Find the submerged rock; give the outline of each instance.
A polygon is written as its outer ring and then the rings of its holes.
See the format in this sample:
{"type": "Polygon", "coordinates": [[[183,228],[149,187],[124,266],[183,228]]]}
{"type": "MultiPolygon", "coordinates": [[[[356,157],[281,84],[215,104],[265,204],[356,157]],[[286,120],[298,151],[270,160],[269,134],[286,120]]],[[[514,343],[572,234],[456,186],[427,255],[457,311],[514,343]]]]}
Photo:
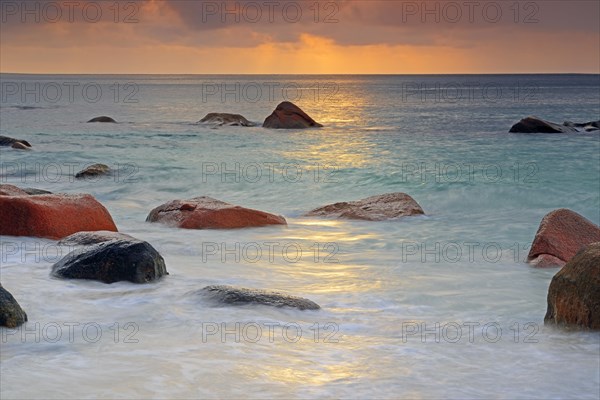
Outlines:
{"type": "Polygon", "coordinates": [[[270,116],[266,118],[262,127],[274,129],[300,129],[316,127],[320,127],[324,126],[315,121],[296,105],[290,102],[286,101],[279,104],[270,116]]]}
{"type": "Polygon", "coordinates": [[[101,116],[90,119],[89,121],[86,122],[91,123],[99,122],[102,123],[116,123],[116,122],[113,118],[106,116],[101,116]]]}
{"type": "Polygon", "coordinates": [[[0,326],[11,328],[14,328],[20,326],[28,320],[27,314],[23,310],[13,296],[0,284],[0,326]]]}
{"type": "Polygon", "coordinates": [[[111,173],[111,168],[104,164],[93,164],[78,172],[75,176],[78,179],[107,175],[111,173]]]}
{"type": "Polygon", "coordinates": [[[201,123],[212,124],[218,126],[224,126],[222,125],[231,126],[241,126],[248,127],[255,126],[255,124],[249,121],[243,116],[238,114],[218,113],[209,113],[203,118],[198,122],[201,123]]]}
{"type": "Polygon", "coordinates": [[[290,307],[302,310],[314,310],[321,309],[319,305],[310,300],[273,291],[267,291],[255,289],[239,288],[231,286],[220,285],[206,286],[202,290],[206,295],[220,303],[232,305],[257,304],[278,307],[290,307]]]}
{"type": "Polygon", "coordinates": [[[424,211],[420,206],[412,197],[407,194],[398,192],[374,196],[357,201],[336,203],[317,208],[305,214],[305,216],[317,216],[364,220],[373,221],[382,221],[406,216],[417,215],[423,215],[424,211]]]}
{"type": "Polygon", "coordinates": [[[60,239],[76,232],[83,231],[103,230],[118,231],[111,216],[104,206],[89,194],[50,194],[30,195],[25,191],[11,185],[0,185],[0,235],[19,236],[42,237],[53,239],[60,239]]]}
{"type": "Polygon", "coordinates": [[[600,243],[593,243],[584,248],[572,258],[568,262],[553,278],[550,284],[548,292],[548,307],[544,320],[546,324],[572,325],[596,330],[600,330],[600,243]]]}
{"type": "Polygon", "coordinates": [[[600,120],[598,121],[593,121],[582,123],[574,123],[569,121],[565,121],[563,124],[564,126],[578,128],[582,128],[584,131],[589,132],[597,130],[600,130],[600,120]]]}
{"type": "Polygon", "coordinates": [[[4,136],[0,136],[0,146],[4,146],[7,147],[9,146],[16,149],[20,149],[27,150],[31,148],[32,147],[30,143],[26,140],[16,139],[4,136]]]}
{"type": "Polygon", "coordinates": [[[600,228],[593,223],[577,213],[568,209],[557,209],[544,216],[541,222],[530,249],[527,260],[533,265],[540,267],[564,266],[581,248],[588,244],[600,241],[600,228]]]}
{"type": "Polygon", "coordinates": [[[96,280],[106,283],[112,283],[120,281],[128,281],[136,283],[148,283],[168,274],[163,257],[147,242],[136,240],[124,240],[120,239],[103,242],[72,251],[52,267],[52,275],[59,278],[96,280]]]}
{"type": "Polygon", "coordinates": [[[210,197],[203,196],[185,200],[174,200],[153,209],[149,214],[146,221],[163,223],[171,226],[188,229],[228,229],[265,226],[270,225],[285,225],[287,221],[283,217],[261,211],[233,205],[210,197]]]}
{"type": "Polygon", "coordinates": [[[58,245],[70,246],[81,245],[89,245],[101,243],[114,240],[127,240],[134,241],[138,239],[124,233],[109,231],[86,231],[75,233],[64,238],[58,242],[58,245]]]}

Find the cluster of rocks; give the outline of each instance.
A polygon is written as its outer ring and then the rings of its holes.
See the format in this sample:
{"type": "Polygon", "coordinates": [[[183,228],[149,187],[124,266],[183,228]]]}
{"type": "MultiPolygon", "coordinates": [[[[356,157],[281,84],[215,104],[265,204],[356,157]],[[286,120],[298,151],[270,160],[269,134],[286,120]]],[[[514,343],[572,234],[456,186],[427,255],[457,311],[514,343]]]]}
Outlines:
{"type": "MultiPolygon", "coordinates": [[[[52,266],[51,276],[64,279],[91,279],[106,283],[125,281],[143,284],[153,282],[168,274],[164,259],[149,243],[119,232],[106,208],[91,196],[86,194],[54,194],[34,189],[25,190],[11,185],[0,185],[0,235],[42,237],[60,240],[59,244],[78,247],[52,266]]],[[[551,212],[543,218],[533,241],[527,261],[537,267],[563,267],[552,280],[548,294],[548,309],[545,322],[600,329],[600,228],[582,216],[568,209],[559,209],[551,212]]],[[[283,216],[230,204],[213,198],[203,196],[185,200],[173,200],[151,210],[146,221],[161,223],[174,228],[195,229],[232,229],[287,224],[283,216]]],[[[372,221],[396,220],[408,216],[423,215],[424,211],[412,197],[404,193],[388,193],[356,201],[340,202],[319,207],[303,214],[308,217],[322,217],[372,221]]],[[[209,286],[199,291],[205,296],[227,305],[256,304],[312,310],[319,309],[318,305],[310,300],[275,292],[225,286],[209,286]]],[[[27,317],[13,297],[0,286],[0,325],[12,327],[26,321],[27,317]]]]}
{"type": "MultiPolygon", "coordinates": [[[[273,112],[264,121],[262,125],[264,128],[275,129],[301,129],[322,127],[323,126],[315,121],[299,107],[292,103],[287,101],[279,104],[273,112]]],[[[210,113],[197,122],[216,126],[239,126],[248,127],[257,125],[249,121],[244,116],[238,114],[218,113],[210,113]]]]}
{"type": "Polygon", "coordinates": [[[530,249],[527,259],[530,264],[539,267],[562,267],[552,280],[549,287],[547,299],[548,305],[545,320],[546,324],[555,324],[588,328],[593,329],[600,329],[600,227],[573,211],[566,209],[557,209],[543,217],[530,249]]]}
{"type": "MultiPolygon", "coordinates": [[[[52,266],[52,276],[65,279],[91,279],[106,283],[125,281],[143,284],[152,282],[168,274],[163,257],[148,243],[119,232],[111,216],[104,206],[89,194],[55,194],[41,190],[0,184],[0,235],[41,237],[61,240],[58,244],[79,246],[52,266]]],[[[579,214],[567,209],[559,209],[551,212],[543,218],[534,239],[527,259],[530,264],[539,267],[563,267],[552,279],[548,294],[548,306],[545,322],[600,329],[600,228],[579,214]]],[[[230,204],[210,197],[203,196],[185,200],[172,200],[151,210],[146,220],[184,229],[231,229],[288,224],[283,216],[230,204]]],[[[319,207],[303,214],[308,217],[325,217],[372,221],[382,221],[423,214],[423,209],[412,197],[404,193],[389,193],[356,201],[340,202],[319,207]]],[[[208,286],[201,290],[202,294],[223,304],[259,304],[280,307],[292,307],[302,310],[317,310],[320,306],[310,300],[275,292],[226,286],[208,286]]],[[[283,102],[264,120],[263,127],[275,129],[301,129],[321,126],[299,108],[290,102],[283,102]]],[[[568,122],[560,125],[529,116],[513,126],[509,132],[532,133],[568,133],[599,130],[600,121],[579,124],[568,122]]],[[[27,315],[8,291],[0,285],[0,326],[15,327],[27,321],[27,315]]],[[[220,126],[255,126],[242,115],[211,113],[198,122],[220,126]]],[[[94,164],[75,174],[78,179],[111,174],[110,168],[103,164],[94,164]]],[[[0,146],[10,146],[17,149],[32,148],[27,141],[0,136],[0,146]]],[[[102,115],[87,122],[116,123],[114,119],[102,115]]]]}
{"type": "MultiPolygon", "coordinates": [[[[75,233],[85,231],[104,231],[117,232],[117,228],[111,216],[104,206],[89,194],[55,194],[35,189],[24,190],[12,185],[2,184],[0,188],[0,235],[41,237],[53,239],[61,239],[75,233]]],[[[288,224],[283,216],[227,203],[207,196],[202,196],[186,200],[172,200],[151,210],[147,217],[146,222],[158,222],[172,227],[188,229],[233,229],[288,224]]],[[[377,221],[389,220],[414,215],[421,215],[425,212],[412,197],[404,193],[389,193],[356,201],[335,203],[314,209],[303,215],[377,221]]]]}
{"type": "MultiPolygon", "coordinates": [[[[278,105],[275,109],[264,121],[262,127],[273,129],[302,129],[320,127],[324,126],[315,121],[298,106],[288,101],[284,101],[278,105]]],[[[257,125],[239,114],[227,113],[210,113],[197,122],[217,126],[235,126],[250,127],[257,125]]],[[[111,123],[115,123],[115,119],[105,116],[101,116],[89,120],[88,123],[100,122],[111,123]]]]}
{"type": "MultiPolygon", "coordinates": [[[[315,121],[301,109],[291,102],[286,101],[279,104],[273,112],[264,121],[262,125],[264,128],[275,129],[301,129],[321,127],[323,126],[315,121]]],[[[243,116],[238,114],[218,113],[209,113],[198,122],[215,126],[255,126],[255,124],[249,121],[243,116]]]]}
{"type": "MultiPolygon", "coordinates": [[[[530,116],[522,119],[511,127],[509,132],[514,133],[570,133],[600,131],[600,120],[582,123],[577,123],[566,121],[562,124],[553,123],[534,116],[530,116]]],[[[264,121],[261,127],[272,129],[302,129],[323,127],[323,125],[317,122],[296,105],[288,101],[284,101],[278,105],[272,113],[264,121]]],[[[197,122],[201,124],[206,124],[214,127],[231,126],[252,127],[257,125],[239,114],[225,113],[210,113],[197,122]]],[[[16,139],[0,135],[0,146],[9,146],[15,149],[28,150],[33,146],[25,140],[16,139]]],[[[94,170],[80,172],[77,177],[104,175],[110,173],[109,168],[102,164],[95,164],[101,167],[94,170]]],[[[118,123],[113,118],[106,116],[99,116],[89,120],[88,123],[118,123]]]]}
{"type": "MultiPolygon", "coordinates": [[[[31,189],[27,191],[11,185],[0,185],[0,235],[40,237],[60,240],[57,244],[77,247],[52,266],[51,273],[54,278],[95,280],[109,284],[120,281],[126,281],[142,284],[153,282],[168,274],[164,259],[149,243],[119,232],[106,208],[89,194],[57,194],[31,189]]],[[[173,200],[153,209],[148,216],[147,221],[162,223],[172,227],[188,229],[232,229],[286,224],[285,217],[231,204],[204,196],[186,200],[173,200]]],[[[423,214],[423,210],[413,198],[403,193],[392,193],[352,202],[337,203],[310,211],[306,215],[378,221],[423,214]]],[[[201,294],[224,305],[258,304],[279,307],[291,307],[303,310],[318,310],[320,306],[310,300],[277,292],[227,286],[210,286],[200,290],[201,294]]],[[[0,308],[0,322],[5,326],[13,327],[26,321],[27,317],[10,294],[2,289],[0,308]]]]}
{"type": "MultiPolygon", "coordinates": [[[[266,128],[275,129],[301,129],[321,127],[323,126],[315,121],[296,105],[290,102],[286,101],[279,104],[273,112],[265,120],[262,126],[266,128]]],[[[249,127],[256,126],[256,124],[248,120],[243,116],[238,114],[222,113],[209,113],[198,122],[216,127],[221,126],[236,126],[249,127]]],[[[4,136],[0,136],[0,146],[8,146],[16,149],[20,149],[24,150],[31,149],[31,144],[25,140],[16,139],[4,136]]],[[[108,167],[102,164],[95,165],[102,167],[95,170],[83,171],[77,174],[77,178],[89,176],[105,175],[109,173],[108,167]]],[[[100,116],[91,119],[86,123],[117,123],[116,119],[106,116],[100,116]]]]}

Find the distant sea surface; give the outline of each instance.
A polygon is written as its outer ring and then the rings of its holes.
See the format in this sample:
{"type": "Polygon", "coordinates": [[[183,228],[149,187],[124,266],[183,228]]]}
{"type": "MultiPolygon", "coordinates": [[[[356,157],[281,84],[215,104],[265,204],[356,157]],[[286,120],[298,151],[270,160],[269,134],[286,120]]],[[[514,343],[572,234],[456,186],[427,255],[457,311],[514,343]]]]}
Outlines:
{"type": "Polygon", "coordinates": [[[558,269],[535,269],[524,262],[542,216],[557,208],[570,208],[596,223],[600,223],[600,135],[596,133],[562,134],[508,134],[510,126],[530,114],[555,122],[600,120],[600,75],[449,75],[429,76],[37,75],[1,74],[0,134],[30,141],[32,152],[0,148],[0,181],[4,183],[68,193],[91,193],[110,210],[119,230],[149,242],[164,256],[170,275],[156,283],[145,285],[57,280],[49,276],[51,265],[68,250],[46,239],[2,237],[1,281],[29,314],[27,329],[1,329],[0,394],[1,398],[238,398],[243,397],[416,398],[598,398],[600,394],[600,334],[544,327],[548,284],[558,269]],[[289,226],[236,230],[182,230],[144,222],[149,210],[172,199],[186,199],[202,195],[286,216],[289,226]],[[311,208],[390,192],[407,192],[424,208],[426,215],[385,222],[344,221],[302,217],[311,208]],[[309,298],[323,307],[317,312],[256,306],[216,307],[196,291],[211,283],[276,290],[309,298]],[[283,131],[260,128],[262,121],[284,99],[297,104],[324,127],[320,129],[283,131]],[[239,113],[259,125],[255,127],[212,127],[195,123],[209,112],[239,113]],[[108,164],[116,174],[93,180],[74,180],[72,174],[93,162],[108,164]],[[119,124],[86,123],[91,117],[111,115],[119,124]]]}

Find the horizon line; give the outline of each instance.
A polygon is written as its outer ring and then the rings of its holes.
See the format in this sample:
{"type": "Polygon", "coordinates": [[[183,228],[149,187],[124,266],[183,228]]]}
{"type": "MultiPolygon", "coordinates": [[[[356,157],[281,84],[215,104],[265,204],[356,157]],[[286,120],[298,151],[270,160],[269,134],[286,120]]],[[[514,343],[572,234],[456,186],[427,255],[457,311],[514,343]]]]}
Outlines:
{"type": "Polygon", "coordinates": [[[233,75],[256,76],[276,75],[279,76],[296,76],[300,75],[319,76],[333,75],[342,76],[420,76],[427,75],[431,76],[448,75],[600,75],[600,71],[596,72],[495,72],[475,73],[471,72],[465,73],[375,73],[288,73],[284,74],[278,73],[62,73],[40,72],[6,72],[0,71],[0,74],[25,75],[136,75],[143,76],[162,75],[166,76],[179,75],[188,76],[207,75],[222,76],[233,75]]]}

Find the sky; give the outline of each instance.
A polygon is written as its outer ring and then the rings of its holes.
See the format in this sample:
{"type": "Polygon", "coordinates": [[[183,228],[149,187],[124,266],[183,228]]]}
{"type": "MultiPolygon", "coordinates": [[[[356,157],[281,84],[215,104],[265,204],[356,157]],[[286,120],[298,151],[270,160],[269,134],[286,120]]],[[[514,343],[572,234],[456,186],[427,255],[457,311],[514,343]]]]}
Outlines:
{"type": "Polygon", "coordinates": [[[356,0],[308,1],[269,0],[261,1],[211,1],[175,0],[119,1],[14,1],[0,0],[0,72],[18,73],[113,74],[428,74],[481,73],[600,73],[600,1],[543,0],[539,1],[480,1],[470,0],[448,1],[360,1],[356,0]]]}

